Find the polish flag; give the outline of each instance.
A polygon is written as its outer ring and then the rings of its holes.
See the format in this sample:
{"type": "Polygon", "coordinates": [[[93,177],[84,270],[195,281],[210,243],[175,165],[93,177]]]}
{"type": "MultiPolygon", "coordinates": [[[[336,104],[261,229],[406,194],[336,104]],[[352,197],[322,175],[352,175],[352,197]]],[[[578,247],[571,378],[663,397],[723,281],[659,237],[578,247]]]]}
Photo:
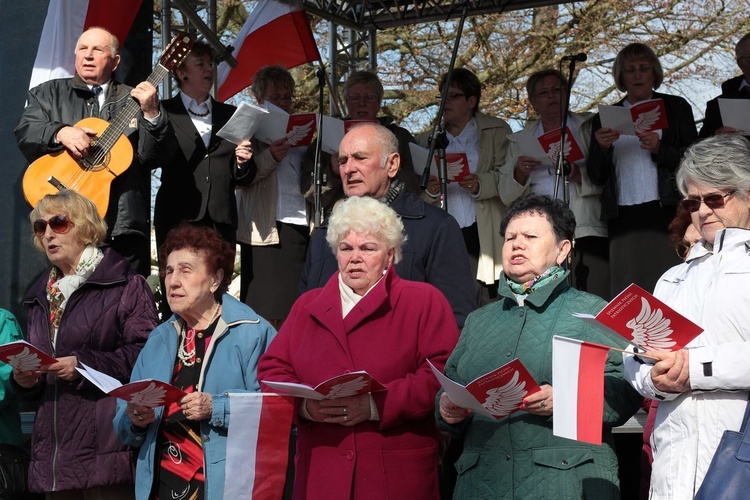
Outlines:
{"type": "Polygon", "coordinates": [[[42,83],[52,79],[72,77],[75,71],[75,49],[78,38],[86,30],[92,27],[102,27],[111,32],[122,43],[125,39],[143,0],[120,1],[104,0],[51,0],[48,6],[44,24],[29,85],[30,89],[42,83]]]}
{"type": "Polygon", "coordinates": [[[554,394],[553,435],[597,445],[602,444],[604,391],[604,368],[609,347],[566,337],[553,336],[553,382],[554,394]]]}
{"type": "Polygon", "coordinates": [[[235,48],[234,55],[238,62],[237,68],[231,68],[225,61],[218,66],[218,100],[225,101],[250,85],[257,71],[264,66],[277,64],[289,69],[305,63],[321,60],[307,16],[299,0],[280,1],[276,0],[260,0],[253,10],[232,44],[235,48]]]}
{"type": "Polygon", "coordinates": [[[294,406],[292,399],[273,394],[251,393],[230,393],[231,418],[227,438],[224,494],[223,498],[265,500],[276,500],[282,497],[286,478],[289,442],[294,406]]]}

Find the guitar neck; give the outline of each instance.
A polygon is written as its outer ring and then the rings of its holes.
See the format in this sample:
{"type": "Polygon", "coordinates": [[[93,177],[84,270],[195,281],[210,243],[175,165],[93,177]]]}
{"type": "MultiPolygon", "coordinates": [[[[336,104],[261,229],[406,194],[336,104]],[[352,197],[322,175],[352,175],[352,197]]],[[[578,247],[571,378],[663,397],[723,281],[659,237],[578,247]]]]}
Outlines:
{"type": "MultiPolygon", "coordinates": [[[[97,142],[102,158],[107,155],[117,140],[140,110],[140,104],[133,98],[129,96],[127,104],[118,112],[116,116],[99,138],[97,142]]],[[[147,80],[147,81],[157,87],[170,70],[158,63],[147,80]]]]}

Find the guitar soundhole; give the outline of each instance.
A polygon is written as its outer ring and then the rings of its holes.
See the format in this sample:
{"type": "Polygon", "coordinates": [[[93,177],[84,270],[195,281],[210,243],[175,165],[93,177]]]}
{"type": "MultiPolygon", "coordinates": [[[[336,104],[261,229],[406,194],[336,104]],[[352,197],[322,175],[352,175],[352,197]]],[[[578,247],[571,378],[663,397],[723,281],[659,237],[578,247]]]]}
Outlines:
{"type": "Polygon", "coordinates": [[[100,146],[95,143],[93,143],[90,147],[88,155],[80,161],[81,164],[84,170],[94,172],[100,171],[106,168],[110,160],[110,151],[105,152],[100,146]]]}

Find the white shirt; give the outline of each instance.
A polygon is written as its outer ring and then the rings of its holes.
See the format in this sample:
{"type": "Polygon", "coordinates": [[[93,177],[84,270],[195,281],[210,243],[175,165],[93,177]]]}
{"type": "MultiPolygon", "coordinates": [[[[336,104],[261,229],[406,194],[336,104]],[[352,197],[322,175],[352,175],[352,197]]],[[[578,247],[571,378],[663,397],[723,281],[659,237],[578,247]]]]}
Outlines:
{"type": "Polygon", "coordinates": [[[199,103],[194,99],[180,91],[180,96],[193,124],[198,132],[205,146],[208,147],[211,138],[212,122],[211,98],[207,98],[203,103],[199,103]],[[204,114],[206,116],[198,116],[204,114]]]}
{"type": "MultiPolygon", "coordinates": [[[[445,153],[465,153],[469,164],[470,173],[476,173],[479,159],[479,134],[475,118],[471,119],[457,137],[445,132],[449,142],[445,153]]],[[[454,217],[461,228],[470,226],[476,222],[475,200],[471,193],[456,183],[449,183],[447,191],[448,195],[448,213],[454,217]]]]}
{"type": "Polygon", "coordinates": [[[306,226],[308,223],[305,198],[300,191],[301,168],[307,147],[296,147],[289,149],[286,156],[279,164],[276,170],[277,182],[276,220],[289,224],[306,226]]]}
{"type": "MultiPolygon", "coordinates": [[[[614,142],[613,161],[615,168],[618,205],[625,206],[637,205],[653,201],[659,200],[659,192],[657,166],[651,157],[651,153],[641,147],[640,139],[636,136],[623,134],[614,142]]],[[[623,106],[629,109],[634,105],[625,99],[623,106]]],[[[663,136],[660,129],[657,133],[660,140],[663,136]]]]}

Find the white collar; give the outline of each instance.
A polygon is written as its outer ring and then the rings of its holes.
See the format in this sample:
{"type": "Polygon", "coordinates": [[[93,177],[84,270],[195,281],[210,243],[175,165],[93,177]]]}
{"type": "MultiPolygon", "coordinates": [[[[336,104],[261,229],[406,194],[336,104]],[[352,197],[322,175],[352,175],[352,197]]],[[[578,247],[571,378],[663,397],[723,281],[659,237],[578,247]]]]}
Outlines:
{"type": "Polygon", "coordinates": [[[183,104],[186,110],[192,109],[195,111],[201,110],[201,108],[206,109],[209,113],[212,112],[212,104],[210,96],[202,103],[198,103],[196,100],[184,93],[185,92],[180,91],[180,96],[183,104]]]}

